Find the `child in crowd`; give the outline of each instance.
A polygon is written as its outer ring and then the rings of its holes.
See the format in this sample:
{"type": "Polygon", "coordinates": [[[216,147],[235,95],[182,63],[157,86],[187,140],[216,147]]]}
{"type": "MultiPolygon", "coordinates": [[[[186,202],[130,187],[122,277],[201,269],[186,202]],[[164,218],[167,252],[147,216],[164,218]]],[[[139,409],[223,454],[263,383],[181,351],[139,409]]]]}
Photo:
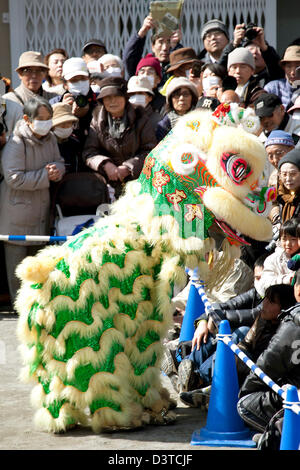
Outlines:
{"type": "Polygon", "coordinates": [[[278,284],[291,284],[295,272],[289,269],[287,262],[299,251],[297,229],[300,219],[298,218],[293,218],[288,220],[281,226],[279,234],[279,245],[271,255],[265,259],[263,272],[261,278],[257,283],[257,289],[259,294],[263,297],[266,289],[271,285],[278,284]]]}

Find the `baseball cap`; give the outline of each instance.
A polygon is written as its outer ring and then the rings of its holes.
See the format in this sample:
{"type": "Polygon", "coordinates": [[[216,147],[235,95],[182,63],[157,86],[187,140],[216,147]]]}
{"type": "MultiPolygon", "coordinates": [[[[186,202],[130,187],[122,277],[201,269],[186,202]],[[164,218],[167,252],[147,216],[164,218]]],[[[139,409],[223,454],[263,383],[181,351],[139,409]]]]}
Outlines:
{"type": "Polygon", "coordinates": [[[273,114],[274,110],[276,107],[281,105],[282,103],[281,99],[276,95],[275,94],[267,93],[263,93],[261,96],[254,101],[254,106],[255,114],[260,117],[269,117],[273,114]]]}
{"type": "Polygon", "coordinates": [[[80,75],[89,76],[89,71],[86,63],[82,58],[78,57],[73,57],[71,58],[66,60],[63,65],[63,70],[62,75],[65,80],[69,80],[74,77],[80,75]]]}

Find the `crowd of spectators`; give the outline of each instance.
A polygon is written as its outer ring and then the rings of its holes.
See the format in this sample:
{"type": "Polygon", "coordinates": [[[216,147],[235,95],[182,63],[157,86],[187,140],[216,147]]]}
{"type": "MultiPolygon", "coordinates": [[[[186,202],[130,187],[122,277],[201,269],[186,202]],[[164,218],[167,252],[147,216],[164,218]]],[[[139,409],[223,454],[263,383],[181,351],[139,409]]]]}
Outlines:
{"type": "MultiPolygon", "coordinates": [[[[21,83],[13,90],[8,79],[1,78],[1,117],[0,130],[1,160],[0,232],[4,234],[25,235],[47,235],[51,233],[51,207],[59,185],[72,175],[96,175],[99,186],[100,202],[112,202],[120,196],[126,182],[138,178],[146,156],[173,128],[179,117],[196,108],[215,110],[220,103],[237,103],[244,108],[251,107],[260,119],[261,127],[258,136],[266,147],[267,161],[263,176],[266,185],[276,186],[279,194],[270,214],[274,236],[273,244],[251,244],[251,256],[245,252],[241,259],[254,275],[255,281],[251,292],[236,289],[228,306],[220,296],[214,309],[231,321],[237,340],[256,361],[272,344],[272,338],[280,332],[282,311],[300,300],[292,291],[291,284],[295,273],[287,267],[287,261],[299,251],[300,161],[300,40],[292,38],[282,57],[268,42],[262,27],[237,24],[231,39],[226,25],[218,19],[207,21],[199,33],[203,42],[203,50],[197,51],[182,42],[181,28],[170,36],[156,33],[151,16],[146,16],[139,30],[134,32],[119,57],[99,39],[92,39],[83,45],[81,56],[69,57],[68,51],[60,47],[48,52],[44,58],[38,51],[25,51],[19,58],[17,73],[21,83]],[[147,34],[151,34],[151,51],[145,50],[147,34]],[[239,316],[227,314],[232,311],[239,312],[239,316]]],[[[209,386],[215,348],[214,334],[221,316],[202,317],[197,324],[191,352],[178,364],[173,349],[164,362],[166,372],[177,377],[176,388],[184,402],[190,406],[199,406],[201,393],[195,384],[209,386]]],[[[8,287],[12,305],[18,288],[15,267],[24,257],[37,251],[42,246],[29,241],[24,243],[4,242],[2,251],[5,258],[8,287]]],[[[245,415],[249,401],[244,399],[241,406],[245,415]]],[[[248,376],[242,390],[247,389],[250,380],[248,376]]],[[[262,430],[261,417],[257,429],[262,430]]],[[[283,382],[287,377],[278,377],[283,382]]]]}

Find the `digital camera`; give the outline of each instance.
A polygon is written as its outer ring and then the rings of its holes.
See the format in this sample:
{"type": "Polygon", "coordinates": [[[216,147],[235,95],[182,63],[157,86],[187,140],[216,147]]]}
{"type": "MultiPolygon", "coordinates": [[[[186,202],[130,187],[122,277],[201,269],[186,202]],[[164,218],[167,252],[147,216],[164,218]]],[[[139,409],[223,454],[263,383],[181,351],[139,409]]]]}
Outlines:
{"type": "Polygon", "coordinates": [[[87,106],[88,104],[88,100],[87,96],[83,95],[80,94],[80,95],[75,96],[74,99],[78,107],[83,108],[87,106]]]}

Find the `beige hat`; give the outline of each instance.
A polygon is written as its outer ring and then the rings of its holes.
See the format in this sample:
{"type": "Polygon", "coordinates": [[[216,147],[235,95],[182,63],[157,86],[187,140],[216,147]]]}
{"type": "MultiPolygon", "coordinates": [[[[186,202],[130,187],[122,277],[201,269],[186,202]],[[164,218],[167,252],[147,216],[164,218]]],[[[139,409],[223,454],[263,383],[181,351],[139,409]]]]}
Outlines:
{"type": "Polygon", "coordinates": [[[196,98],[198,99],[199,95],[197,88],[190,80],[184,77],[176,77],[171,80],[167,86],[166,91],[166,100],[169,105],[170,105],[170,100],[172,93],[182,87],[187,87],[196,98]]]}
{"type": "Polygon", "coordinates": [[[291,45],[293,46],[289,46],[285,51],[283,59],[280,62],[281,65],[284,65],[284,63],[293,61],[297,61],[300,62],[300,46],[298,45],[291,45]]]}
{"type": "Polygon", "coordinates": [[[146,77],[136,76],[132,76],[129,80],[127,86],[127,93],[129,94],[133,94],[139,92],[145,92],[154,95],[154,93],[150,82],[148,78],[146,77]]]}
{"type": "Polygon", "coordinates": [[[67,122],[77,122],[78,120],[79,119],[72,114],[72,109],[70,105],[60,102],[61,103],[56,103],[52,106],[53,110],[53,118],[52,116],[53,127],[57,126],[60,124],[67,122]]]}
{"type": "Polygon", "coordinates": [[[40,52],[32,51],[27,51],[23,53],[22,53],[20,57],[19,58],[19,64],[15,71],[17,72],[21,69],[27,67],[38,67],[45,68],[45,71],[49,69],[49,68],[44,62],[43,56],[40,52]]]}

